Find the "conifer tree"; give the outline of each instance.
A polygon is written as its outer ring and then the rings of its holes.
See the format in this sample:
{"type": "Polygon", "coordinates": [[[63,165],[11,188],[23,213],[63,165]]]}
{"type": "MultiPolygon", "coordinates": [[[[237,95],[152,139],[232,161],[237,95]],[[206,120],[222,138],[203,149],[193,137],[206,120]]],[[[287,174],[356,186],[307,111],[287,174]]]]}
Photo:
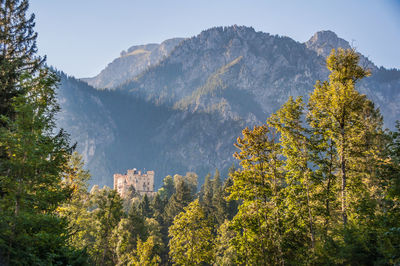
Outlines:
{"type": "Polygon", "coordinates": [[[151,208],[149,199],[147,195],[148,194],[145,194],[140,202],[138,206],[139,212],[142,216],[143,217],[147,218],[151,218],[153,213],[151,208]]]}
{"type": "Polygon", "coordinates": [[[202,263],[211,264],[214,258],[214,248],[212,232],[212,228],[209,224],[204,212],[199,203],[198,198],[192,202],[180,213],[174,218],[173,224],[169,229],[169,235],[171,239],[169,242],[171,260],[180,265],[198,265],[202,263]]]}
{"type": "Polygon", "coordinates": [[[155,240],[153,236],[151,236],[144,242],[140,239],[137,240],[137,248],[129,262],[128,265],[141,266],[153,266],[160,265],[161,260],[159,256],[156,254],[154,254],[155,240]]]}
{"type": "MultiPolygon", "coordinates": [[[[35,22],[34,21],[35,17],[32,13],[28,19],[27,14],[29,5],[28,0],[2,0],[0,3],[0,21],[1,25],[0,30],[0,115],[12,118],[14,117],[14,111],[12,106],[13,98],[24,93],[24,88],[20,86],[21,76],[24,72],[32,75],[36,73],[43,64],[44,60],[40,59],[37,55],[36,41],[37,35],[34,31],[35,22]]],[[[4,126],[4,120],[0,124],[4,126]]]]}
{"type": "Polygon", "coordinates": [[[0,244],[2,256],[6,258],[6,262],[12,264],[29,264],[36,260],[45,263],[53,263],[60,258],[63,249],[67,247],[66,221],[56,214],[57,207],[71,196],[71,187],[62,182],[63,175],[68,169],[67,161],[73,149],[69,144],[68,136],[62,131],[54,135],[55,125],[54,117],[59,108],[57,104],[54,89],[57,78],[54,73],[46,69],[41,69],[37,76],[26,74],[20,77],[22,81],[20,85],[25,94],[16,96],[12,104],[15,115],[13,119],[2,117],[8,126],[0,128],[0,145],[2,150],[6,152],[7,159],[2,158],[0,166],[0,183],[4,192],[0,202],[0,244]]]}
{"type": "Polygon", "coordinates": [[[202,186],[199,194],[200,198],[200,202],[203,207],[205,211],[207,216],[209,216],[213,214],[213,203],[212,205],[213,192],[211,179],[211,175],[209,174],[207,174],[205,178],[204,184],[202,186]]]}
{"type": "Polygon", "coordinates": [[[228,217],[227,201],[224,199],[224,193],[220,176],[218,169],[216,169],[213,180],[212,181],[213,191],[212,204],[214,208],[214,214],[218,225],[221,225],[228,217]]]}
{"type": "Polygon", "coordinates": [[[238,212],[232,221],[230,226],[236,234],[232,242],[238,255],[238,264],[252,265],[283,264],[285,260],[283,245],[284,239],[284,230],[280,227],[283,221],[282,216],[287,210],[282,208],[282,191],[284,187],[280,146],[276,141],[276,133],[266,125],[260,126],[255,126],[253,130],[246,128],[242,131],[243,137],[238,139],[235,145],[240,151],[235,153],[233,156],[239,160],[242,168],[235,171],[232,175],[233,184],[229,189],[230,194],[229,198],[242,201],[238,212]]]}
{"type": "Polygon", "coordinates": [[[176,188],[176,192],[173,194],[168,203],[165,209],[165,221],[168,226],[171,225],[174,218],[178,213],[182,212],[187,205],[193,200],[194,196],[192,193],[192,190],[186,182],[182,180],[177,180],[176,188]]]}
{"type": "Polygon", "coordinates": [[[298,258],[302,254],[309,248],[315,245],[315,220],[314,200],[316,187],[319,183],[318,180],[312,179],[312,171],[310,168],[310,159],[309,150],[310,148],[309,137],[302,121],[304,106],[301,96],[295,100],[291,96],[288,101],[274,114],[268,120],[268,124],[279,132],[279,136],[282,155],[284,156],[283,167],[285,174],[285,181],[286,185],[284,189],[284,204],[288,211],[285,218],[285,223],[289,224],[292,229],[296,228],[297,235],[293,238],[301,239],[305,238],[305,232],[308,232],[309,241],[302,242],[305,246],[299,245],[292,252],[299,252],[298,258]]]}
{"type": "Polygon", "coordinates": [[[330,140],[333,144],[337,153],[338,158],[341,184],[340,188],[341,194],[341,212],[343,225],[347,225],[348,215],[349,198],[348,187],[356,185],[355,183],[360,177],[354,176],[356,171],[350,172],[354,170],[352,158],[358,157],[359,160],[366,152],[367,147],[364,142],[367,135],[367,120],[369,115],[364,112],[369,107],[370,103],[365,96],[360,94],[355,88],[356,82],[365,77],[370,75],[369,71],[363,68],[358,65],[359,57],[355,51],[350,49],[346,50],[340,48],[336,51],[334,49],[327,59],[327,67],[331,72],[329,76],[329,81],[319,82],[315,85],[315,89],[310,98],[309,105],[311,126],[325,128],[326,138],[330,140]]]}
{"type": "Polygon", "coordinates": [[[115,251],[115,247],[112,240],[114,230],[118,225],[123,215],[123,209],[122,200],[117,192],[106,187],[95,192],[92,196],[92,208],[95,208],[92,212],[94,222],[94,226],[96,230],[95,239],[92,250],[90,251],[95,263],[100,265],[113,264],[117,262],[115,251]]]}

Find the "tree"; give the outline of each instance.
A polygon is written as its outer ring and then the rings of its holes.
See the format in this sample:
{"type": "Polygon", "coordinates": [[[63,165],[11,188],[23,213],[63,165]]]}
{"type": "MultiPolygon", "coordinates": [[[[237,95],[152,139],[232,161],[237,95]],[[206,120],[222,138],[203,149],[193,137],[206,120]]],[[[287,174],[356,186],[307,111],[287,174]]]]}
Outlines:
{"type": "Polygon", "coordinates": [[[15,264],[28,264],[38,261],[42,263],[55,263],[64,256],[67,249],[67,222],[56,214],[56,208],[71,196],[71,187],[62,182],[63,174],[68,168],[67,162],[73,149],[70,145],[68,136],[62,131],[55,135],[55,122],[54,117],[59,108],[56,101],[55,91],[55,85],[58,79],[49,69],[41,69],[37,76],[26,74],[22,75],[20,86],[25,93],[15,97],[12,106],[16,116],[12,119],[2,115],[2,119],[8,126],[0,128],[0,142],[1,150],[5,151],[7,159],[1,161],[0,170],[0,182],[4,193],[0,201],[1,222],[0,239],[1,253],[6,259],[6,263],[15,264]]]}
{"type": "Polygon", "coordinates": [[[198,199],[192,202],[179,214],[174,219],[173,224],[169,229],[169,235],[171,238],[169,243],[170,251],[170,256],[173,262],[182,265],[192,265],[204,263],[212,263],[214,256],[214,248],[212,230],[211,226],[209,225],[204,212],[200,206],[198,199]]]}
{"type": "Polygon", "coordinates": [[[147,195],[148,194],[145,194],[140,202],[138,206],[139,213],[140,213],[142,217],[148,218],[152,217],[153,211],[151,208],[149,199],[147,195]]]}
{"type": "Polygon", "coordinates": [[[213,191],[212,204],[214,208],[214,212],[217,223],[220,225],[228,218],[228,210],[227,203],[224,197],[224,192],[221,181],[220,176],[218,169],[216,169],[213,180],[212,181],[212,189],[213,191]]]}
{"type": "Polygon", "coordinates": [[[88,192],[88,181],[91,177],[89,171],[83,168],[84,165],[82,156],[75,151],[70,157],[67,163],[67,168],[64,174],[63,183],[67,186],[71,188],[72,192],[71,197],[65,202],[57,208],[57,213],[68,221],[68,227],[69,237],[68,241],[70,245],[79,250],[84,250],[88,246],[96,232],[94,230],[93,221],[88,210],[90,203],[90,195],[88,192]]]}
{"type": "Polygon", "coordinates": [[[237,254],[232,242],[235,237],[235,232],[229,228],[229,221],[225,220],[218,229],[216,241],[215,264],[218,265],[236,265],[237,258],[237,254]]]}
{"type": "Polygon", "coordinates": [[[91,208],[93,208],[92,215],[94,222],[93,226],[96,230],[95,240],[92,247],[88,251],[92,256],[96,264],[102,265],[109,264],[115,264],[117,261],[117,257],[115,253],[115,248],[112,244],[113,231],[118,225],[123,215],[123,209],[122,200],[117,192],[105,186],[103,189],[97,191],[91,196],[92,204],[91,208]]]}
{"type": "Polygon", "coordinates": [[[207,215],[207,216],[212,215],[214,211],[213,210],[212,198],[213,196],[212,183],[210,179],[211,175],[209,174],[207,174],[205,178],[204,184],[202,186],[199,194],[200,198],[200,202],[204,209],[207,215]]]}
{"type": "Polygon", "coordinates": [[[239,160],[242,168],[237,170],[231,174],[233,184],[229,189],[230,194],[229,199],[238,200],[242,201],[238,212],[229,225],[236,234],[232,242],[238,255],[238,263],[249,265],[284,264],[283,241],[284,231],[281,227],[282,223],[282,216],[287,210],[283,208],[282,199],[282,191],[284,187],[280,146],[276,141],[276,134],[274,130],[265,125],[260,126],[254,126],[253,130],[246,128],[242,131],[243,137],[239,137],[235,146],[241,151],[235,153],[234,157],[239,160]]]}
{"type": "Polygon", "coordinates": [[[318,179],[313,178],[313,172],[310,168],[311,159],[310,152],[310,139],[307,131],[303,124],[304,103],[301,97],[294,100],[291,96],[288,101],[274,114],[268,120],[269,126],[275,128],[279,135],[282,156],[284,176],[286,185],[283,189],[284,198],[283,203],[288,211],[285,215],[285,225],[289,223],[293,233],[296,232],[295,239],[304,239],[309,238],[309,241],[300,242],[295,248],[292,248],[293,256],[300,258],[309,248],[313,249],[315,245],[315,219],[315,196],[317,188],[320,183],[318,179]]]}
{"type": "Polygon", "coordinates": [[[349,200],[348,189],[349,185],[353,186],[356,181],[357,177],[351,175],[352,170],[353,158],[358,159],[366,153],[366,146],[364,142],[367,134],[367,120],[370,114],[364,113],[370,104],[365,95],[361,95],[355,88],[355,85],[358,80],[370,75],[369,71],[363,68],[358,65],[359,57],[355,51],[350,49],[346,50],[339,48],[337,51],[333,49],[327,60],[327,67],[330,71],[329,80],[322,83],[318,81],[314,91],[310,97],[309,105],[311,126],[325,128],[326,137],[330,139],[334,146],[338,156],[341,185],[340,189],[341,193],[341,211],[343,224],[347,225],[349,200]]]}
{"type": "Polygon", "coordinates": [[[154,254],[155,241],[154,236],[150,236],[145,242],[141,242],[143,241],[139,239],[137,241],[137,246],[135,254],[127,265],[144,266],[154,266],[159,265],[161,261],[160,257],[156,254],[154,254]]]}
{"type": "Polygon", "coordinates": [[[159,189],[158,193],[163,201],[164,199],[168,200],[174,193],[175,192],[174,181],[172,177],[173,176],[167,175],[163,180],[163,186],[159,189]]]}
{"type": "Polygon", "coordinates": [[[176,185],[176,191],[171,197],[165,209],[165,221],[168,226],[171,225],[173,220],[176,215],[184,210],[184,206],[185,208],[193,199],[192,189],[189,186],[184,180],[177,180],[176,185]]]}
{"type": "Polygon", "coordinates": [[[127,265],[132,259],[132,255],[135,251],[137,244],[138,240],[144,241],[148,236],[148,232],[147,227],[145,223],[145,217],[142,216],[134,202],[132,204],[128,214],[128,217],[120,219],[118,226],[113,232],[113,237],[114,239],[118,265],[127,265]]]}
{"type": "MultiPolygon", "coordinates": [[[[15,96],[24,94],[24,88],[20,86],[21,79],[21,75],[26,74],[34,75],[43,64],[44,60],[40,59],[37,55],[36,41],[37,35],[34,31],[35,22],[34,21],[35,17],[32,13],[28,19],[26,15],[29,5],[27,0],[9,0],[0,2],[0,21],[2,26],[0,28],[0,115],[13,118],[15,114],[12,105],[15,96]]],[[[4,126],[4,120],[0,125],[4,126]]]]}
{"type": "Polygon", "coordinates": [[[398,243],[400,243],[400,122],[396,121],[396,131],[387,133],[386,136],[385,151],[386,155],[380,163],[379,176],[381,176],[379,187],[382,191],[382,198],[379,205],[378,204],[376,223],[380,234],[378,244],[379,248],[379,252],[383,255],[381,259],[378,263],[383,264],[396,265],[400,263],[400,248],[398,243]]]}

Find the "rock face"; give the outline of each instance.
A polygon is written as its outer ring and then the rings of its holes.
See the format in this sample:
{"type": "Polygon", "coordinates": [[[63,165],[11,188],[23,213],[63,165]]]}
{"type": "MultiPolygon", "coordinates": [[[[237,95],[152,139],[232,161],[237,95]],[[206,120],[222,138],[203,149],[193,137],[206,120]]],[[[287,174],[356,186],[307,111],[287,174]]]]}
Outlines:
{"type": "Polygon", "coordinates": [[[314,51],[319,55],[324,57],[325,58],[330,54],[331,50],[340,47],[346,49],[352,48],[351,47],[348,42],[343,39],[339,38],[334,32],[328,30],[326,31],[320,31],[316,33],[305,43],[307,48],[314,51]]]}
{"type": "MultiPolygon", "coordinates": [[[[234,162],[232,154],[235,150],[233,144],[243,128],[264,122],[267,117],[281,106],[291,96],[308,96],[317,80],[325,80],[329,77],[324,61],[331,48],[350,47],[349,43],[329,31],[317,32],[307,43],[299,43],[289,38],[256,31],[248,27],[233,26],[212,28],[188,39],[171,41],[170,45],[162,50],[160,45],[131,47],[96,77],[103,85],[97,87],[117,86],[111,90],[100,91],[72,78],[63,77],[60,94],[63,111],[60,123],[78,143],[78,150],[84,154],[87,164],[93,175],[93,183],[112,185],[113,172],[121,172],[134,166],[155,170],[155,187],[159,186],[164,175],[194,171],[201,177],[217,168],[225,172],[234,162]],[[132,57],[126,67],[122,67],[125,58],[132,57]]],[[[362,63],[366,63],[372,70],[372,76],[363,80],[358,86],[359,90],[375,102],[385,117],[386,126],[393,127],[395,119],[400,118],[400,70],[379,68],[362,56],[362,63]]]]}
{"type": "Polygon", "coordinates": [[[100,89],[108,88],[109,89],[114,88],[131,79],[149,67],[156,64],[168,55],[184,38],[174,38],[165,41],[160,44],[152,44],[133,46],[126,51],[122,51],[119,58],[118,57],[96,76],[91,78],[83,78],[82,80],[94,87],[100,89]]]}

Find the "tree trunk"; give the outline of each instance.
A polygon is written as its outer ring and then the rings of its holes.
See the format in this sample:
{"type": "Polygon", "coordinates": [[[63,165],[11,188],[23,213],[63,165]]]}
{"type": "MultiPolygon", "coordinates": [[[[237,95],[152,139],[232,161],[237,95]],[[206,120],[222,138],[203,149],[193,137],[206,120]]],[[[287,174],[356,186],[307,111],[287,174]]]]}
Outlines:
{"type": "Polygon", "coordinates": [[[346,167],[345,148],[345,136],[344,125],[342,125],[341,128],[341,148],[340,161],[341,165],[342,183],[341,189],[342,195],[342,214],[343,224],[346,225],[347,223],[347,204],[346,185],[347,180],[346,171],[346,167]]]}

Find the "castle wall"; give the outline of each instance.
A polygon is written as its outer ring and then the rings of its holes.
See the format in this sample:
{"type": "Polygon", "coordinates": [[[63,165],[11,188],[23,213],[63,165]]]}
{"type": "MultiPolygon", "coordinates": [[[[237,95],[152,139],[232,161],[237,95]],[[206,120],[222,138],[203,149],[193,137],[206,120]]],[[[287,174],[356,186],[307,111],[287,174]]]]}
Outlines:
{"type": "Polygon", "coordinates": [[[151,196],[154,192],[154,171],[147,171],[147,173],[143,173],[139,170],[138,172],[136,169],[128,169],[126,175],[118,174],[114,174],[114,187],[121,196],[121,197],[125,197],[129,191],[129,189],[131,186],[135,188],[135,191],[142,195],[146,194],[151,196]]]}

